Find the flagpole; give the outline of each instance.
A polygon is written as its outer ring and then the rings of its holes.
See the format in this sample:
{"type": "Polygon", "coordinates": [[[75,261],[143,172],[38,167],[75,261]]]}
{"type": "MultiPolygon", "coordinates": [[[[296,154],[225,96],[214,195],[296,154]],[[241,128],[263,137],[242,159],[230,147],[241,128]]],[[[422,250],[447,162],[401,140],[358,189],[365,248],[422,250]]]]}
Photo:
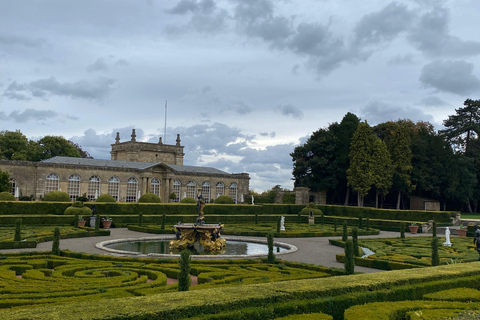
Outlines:
{"type": "Polygon", "coordinates": [[[166,130],[167,126],[166,128],[167,122],[167,101],[166,99],[165,106],[165,119],[164,134],[164,142],[166,145],[166,130]]]}

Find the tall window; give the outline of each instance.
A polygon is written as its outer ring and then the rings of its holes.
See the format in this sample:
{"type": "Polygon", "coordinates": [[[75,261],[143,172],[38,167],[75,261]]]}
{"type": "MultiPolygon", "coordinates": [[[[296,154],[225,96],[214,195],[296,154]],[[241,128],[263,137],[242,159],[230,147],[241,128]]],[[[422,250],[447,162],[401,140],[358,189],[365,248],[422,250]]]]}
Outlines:
{"type": "Polygon", "coordinates": [[[196,183],[193,181],[189,181],[189,183],[187,185],[187,189],[186,196],[191,198],[196,199],[196,183]]]}
{"type": "Polygon", "coordinates": [[[151,181],[151,188],[150,192],[151,192],[160,197],[160,179],[156,178],[152,178],[151,181]]]}
{"type": "Polygon", "coordinates": [[[52,191],[58,191],[59,189],[59,175],[55,173],[51,173],[47,175],[45,185],[45,194],[46,194],[52,191]]]}
{"type": "Polygon", "coordinates": [[[234,181],[233,183],[231,183],[229,191],[229,196],[233,199],[235,204],[237,203],[237,185],[234,181]]]}
{"type": "Polygon", "coordinates": [[[112,195],[115,199],[117,202],[119,199],[119,185],[120,181],[118,177],[114,176],[110,178],[108,182],[108,191],[107,189],[108,194],[112,195]]]}
{"type": "Polygon", "coordinates": [[[96,200],[97,197],[100,196],[100,185],[101,181],[99,176],[95,175],[90,177],[88,187],[88,195],[87,195],[89,200],[92,201],[96,200]]]}
{"type": "Polygon", "coordinates": [[[80,196],[80,176],[77,174],[73,174],[69,176],[68,180],[67,193],[69,194],[70,198],[70,200],[75,201],[78,196],[80,196]]]}
{"type": "Polygon", "coordinates": [[[181,182],[178,180],[174,180],[173,185],[173,192],[175,193],[176,197],[177,198],[172,201],[174,202],[179,202],[180,200],[181,186],[181,182]]]}
{"type": "Polygon", "coordinates": [[[136,178],[132,177],[128,179],[127,183],[126,202],[136,202],[137,200],[138,181],[136,178]]]}
{"type": "Polygon", "coordinates": [[[216,186],[216,197],[218,197],[224,195],[224,186],[223,182],[218,182],[216,186]]]}
{"type": "Polygon", "coordinates": [[[210,201],[210,185],[209,181],[204,181],[202,185],[202,195],[204,199],[205,203],[209,203],[210,201]]]}
{"type": "Polygon", "coordinates": [[[10,191],[12,195],[15,195],[15,191],[17,186],[16,180],[12,178],[10,178],[9,181],[11,185],[11,191],[10,191]]]}

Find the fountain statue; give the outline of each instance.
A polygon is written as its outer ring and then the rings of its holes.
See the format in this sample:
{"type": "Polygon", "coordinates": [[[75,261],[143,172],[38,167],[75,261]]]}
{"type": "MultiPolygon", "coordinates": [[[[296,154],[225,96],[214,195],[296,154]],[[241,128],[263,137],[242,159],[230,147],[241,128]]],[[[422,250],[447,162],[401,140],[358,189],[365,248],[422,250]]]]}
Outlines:
{"type": "Polygon", "coordinates": [[[174,226],[175,230],[176,240],[170,241],[170,248],[178,250],[182,250],[188,247],[192,247],[195,242],[198,240],[205,250],[212,251],[219,251],[224,248],[226,244],[226,240],[220,237],[221,236],[220,232],[225,225],[219,224],[205,224],[204,211],[205,204],[200,188],[197,194],[197,210],[198,216],[195,224],[183,224],[180,222],[174,226]]]}

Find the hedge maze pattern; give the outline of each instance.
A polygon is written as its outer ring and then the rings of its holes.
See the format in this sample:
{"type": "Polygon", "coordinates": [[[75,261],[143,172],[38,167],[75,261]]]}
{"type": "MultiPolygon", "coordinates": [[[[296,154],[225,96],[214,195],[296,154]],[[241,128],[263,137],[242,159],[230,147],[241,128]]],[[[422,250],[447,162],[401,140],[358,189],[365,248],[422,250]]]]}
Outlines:
{"type": "MultiPolygon", "coordinates": [[[[82,258],[59,257],[48,254],[35,254],[31,255],[19,255],[8,257],[3,256],[0,260],[0,309],[21,306],[44,304],[51,303],[88,301],[96,299],[142,296],[177,290],[177,284],[167,285],[167,278],[178,278],[179,268],[176,260],[155,261],[150,259],[141,259],[117,258],[110,261],[90,260],[96,255],[86,255],[82,258]]],[[[198,285],[190,288],[196,290],[213,287],[272,282],[296,279],[306,279],[332,276],[328,268],[320,267],[309,269],[302,265],[293,263],[289,266],[264,264],[259,260],[243,260],[239,262],[217,261],[207,263],[203,262],[192,262],[192,274],[198,275],[198,285]]],[[[107,256],[100,258],[109,260],[107,256]]]]}

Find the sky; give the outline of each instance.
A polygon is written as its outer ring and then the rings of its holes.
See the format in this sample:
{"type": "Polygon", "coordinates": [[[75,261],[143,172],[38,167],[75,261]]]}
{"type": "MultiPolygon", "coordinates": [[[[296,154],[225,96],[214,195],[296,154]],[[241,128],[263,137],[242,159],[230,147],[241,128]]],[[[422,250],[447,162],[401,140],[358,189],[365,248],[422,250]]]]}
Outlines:
{"type": "Polygon", "coordinates": [[[53,0],[0,1],[0,130],[19,130],[33,141],[47,135],[62,136],[78,144],[96,159],[110,159],[110,148],[118,131],[122,142],[130,140],[132,128],[136,129],[137,141],[158,142],[160,136],[165,144],[174,144],[178,133],[185,148],[184,164],[213,167],[233,173],[250,173],[250,189],[260,192],[279,185],[283,188],[293,189],[291,152],[314,132],[342,119],[348,111],[372,125],[391,120],[406,119],[431,122],[436,129],[468,99],[479,99],[480,77],[479,0],[461,0],[362,1],[354,0],[191,0],[171,1],[149,0],[89,0],[75,1],[53,0]]]}

